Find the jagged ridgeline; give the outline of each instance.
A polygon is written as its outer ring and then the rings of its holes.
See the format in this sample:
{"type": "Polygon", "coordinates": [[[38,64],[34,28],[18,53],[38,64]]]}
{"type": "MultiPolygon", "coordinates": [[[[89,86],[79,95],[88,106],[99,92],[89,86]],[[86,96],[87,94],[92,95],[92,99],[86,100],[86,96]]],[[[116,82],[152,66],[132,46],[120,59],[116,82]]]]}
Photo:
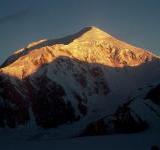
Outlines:
{"type": "Polygon", "coordinates": [[[153,95],[150,101],[150,96],[144,100],[150,90],[159,79],[160,73],[160,59],[150,52],[140,48],[135,47],[117,39],[101,30],[95,27],[86,27],[77,33],[60,39],[50,40],[43,40],[29,44],[24,48],[17,51],[6,60],[2,65],[0,69],[0,126],[13,128],[21,126],[32,126],[46,128],[53,128],[62,125],[72,125],[79,128],[80,135],[96,135],[100,134],[138,132],[148,128],[150,123],[155,123],[154,119],[160,110],[159,105],[159,99],[153,100],[153,95]],[[76,126],[76,123],[82,126],[76,126]]]}

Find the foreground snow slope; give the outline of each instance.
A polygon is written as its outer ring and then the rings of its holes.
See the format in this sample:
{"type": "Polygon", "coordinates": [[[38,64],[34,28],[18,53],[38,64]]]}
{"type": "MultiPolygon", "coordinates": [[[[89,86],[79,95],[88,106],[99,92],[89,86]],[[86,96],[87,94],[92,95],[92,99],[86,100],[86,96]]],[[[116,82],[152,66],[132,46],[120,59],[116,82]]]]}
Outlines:
{"type": "Polygon", "coordinates": [[[53,40],[43,40],[32,43],[22,49],[17,51],[5,61],[0,70],[0,126],[6,128],[24,128],[20,131],[26,133],[27,128],[34,128],[33,133],[28,131],[29,138],[33,139],[37,137],[43,138],[46,134],[57,139],[62,138],[80,136],[120,133],[128,133],[139,132],[149,128],[157,129],[159,131],[160,120],[157,114],[160,109],[159,105],[149,99],[145,100],[144,98],[155,83],[159,80],[160,74],[160,58],[145,50],[130,45],[117,39],[95,27],[88,27],[75,34],[61,39],[53,40]],[[54,130],[42,131],[38,128],[55,128],[54,130]]]}
{"type": "Polygon", "coordinates": [[[38,138],[28,139],[27,138],[28,131],[26,134],[22,133],[22,135],[17,137],[17,135],[15,135],[13,131],[6,131],[0,132],[0,149],[3,150],[32,150],[53,150],[51,149],[58,150],[64,150],[68,149],[73,150],[87,150],[91,149],[96,150],[125,150],[150,150],[151,146],[154,145],[159,145],[160,148],[160,132],[154,131],[150,131],[150,130],[145,132],[136,134],[122,134],[116,135],[98,136],[90,137],[76,138],[72,138],[54,139],[51,137],[46,136],[45,135],[43,139],[36,137],[38,138]]]}

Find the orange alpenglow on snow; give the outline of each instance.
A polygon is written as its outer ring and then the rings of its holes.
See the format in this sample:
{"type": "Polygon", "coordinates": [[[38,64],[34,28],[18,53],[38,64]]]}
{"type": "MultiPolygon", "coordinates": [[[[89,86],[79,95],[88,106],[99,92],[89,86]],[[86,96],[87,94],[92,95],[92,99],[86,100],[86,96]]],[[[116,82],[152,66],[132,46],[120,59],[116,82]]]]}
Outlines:
{"type": "Polygon", "coordinates": [[[32,127],[53,128],[63,125],[64,129],[58,136],[72,137],[76,135],[94,135],[112,133],[133,133],[145,130],[150,124],[154,126],[160,126],[160,121],[157,121],[157,113],[153,116],[153,109],[159,111],[155,105],[160,100],[144,100],[145,95],[147,95],[147,91],[159,81],[160,73],[160,61],[159,57],[145,50],[133,46],[119,40],[99,29],[95,27],[87,27],[77,33],[60,39],[50,40],[43,40],[31,43],[24,48],[17,51],[6,60],[1,67],[0,72],[0,99],[3,107],[1,107],[0,127],[15,127],[28,125],[32,127]],[[68,132],[68,127],[74,131],[68,132]],[[150,111],[148,108],[152,108],[150,111]]]}
{"type": "Polygon", "coordinates": [[[49,63],[55,60],[57,57],[64,56],[82,61],[89,63],[93,63],[102,64],[106,66],[115,67],[133,66],[137,66],[153,59],[159,58],[148,51],[133,46],[119,40],[115,38],[101,30],[95,27],[86,27],[79,32],[75,34],[59,39],[53,40],[48,40],[44,39],[30,44],[24,48],[15,52],[2,66],[0,71],[6,74],[20,78],[25,77],[33,73],[43,64],[49,63]]]}

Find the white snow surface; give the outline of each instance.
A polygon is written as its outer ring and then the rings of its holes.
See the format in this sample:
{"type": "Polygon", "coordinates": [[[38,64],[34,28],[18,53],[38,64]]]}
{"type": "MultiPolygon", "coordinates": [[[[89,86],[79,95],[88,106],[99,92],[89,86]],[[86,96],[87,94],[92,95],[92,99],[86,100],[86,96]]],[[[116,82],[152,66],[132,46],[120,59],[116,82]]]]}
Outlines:
{"type": "MultiPolygon", "coordinates": [[[[52,64],[46,67],[41,69],[35,76],[33,74],[31,82],[34,86],[34,78],[41,75],[46,72],[47,78],[55,81],[64,88],[67,96],[70,97],[70,100],[75,107],[74,100],[72,90],[73,89],[82,96],[82,93],[85,93],[88,99],[87,105],[89,110],[88,114],[79,121],[72,124],[63,125],[58,127],[54,129],[50,129],[46,130],[38,127],[35,128],[35,122],[33,113],[31,109],[29,110],[31,118],[30,124],[24,127],[19,127],[15,129],[0,129],[0,150],[44,150],[42,149],[49,150],[53,149],[56,150],[61,150],[65,149],[74,150],[87,150],[91,149],[96,150],[147,150],[151,149],[151,145],[160,145],[160,120],[155,113],[150,110],[145,104],[146,103],[151,106],[160,112],[160,108],[157,108],[157,106],[147,100],[146,99],[145,103],[143,98],[148,90],[150,85],[159,80],[160,74],[160,61],[155,61],[151,63],[147,62],[148,64],[135,67],[114,68],[105,66],[100,68],[104,70],[103,71],[105,80],[110,90],[110,92],[106,95],[96,95],[93,91],[91,96],[89,95],[90,89],[92,90],[96,85],[89,78],[90,76],[87,70],[88,65],[83,68],[80,64],[74,62],[70,70],[67,68],[67,64],[63,64],[63,66],[52,64]],[[134,97],[134,101],[131,105],[131,108],[141,117],[149,123],[150,128],[144,132],[132,134],[121,134],[91,137],[76,137],[90,122],[94,121],[103,117],[114,113],[118,106],[123,104],[134,97]],[[87,88],[83,88],[77,83],[73,77],[73,70],[78,71],[74,73],[82,72],[82,69],[84,69],[86,74],[85,75],[87,79],[89,85],[87,88]],[[139,88],[142,88],[142,91],[138,91],[139,88]],[[54,71],[58,71],[56,75],[54,71]]],[[[12,83],[17,89],[21,93],[16,86],[15,80],[12,81],[12,83]]],[[[10,57],[11,61],[14,58],[10,57]]],[[[36,84],[34,87],[36,88],[36,84]]]]}
{"type": "MultiPolygon", "coordinates": [[[[25,127],[21,127],[14,129],[0,129],[0,149],[3,150],[53,150],[51,149],[58,150],[67,150],[65,149],[74,150],[90,150],[88,149],[97,150],[150,150],[152,145],[156,145],[160,147],[160,119],[145,105],[143,97],[146,93],[151,87],[145,88],[147,87],[142,87],[142,90],[138,91],[134,95],[135,101],[131,104],[131,108],[137,112],[143,119],[149,121],[150,127],[149,129],[139,133],[125,134],[116,134],[101,136],[97,136],[75,137],[81,128],[81,131],[85,125],[87,121],[87,117],[82,119],[81,121],[70,125],[63,125],[53,129],[47,129],[25,127]]],[[[145,101],[154,108],[158,110],[157,105],[153,104],[147,100],[145,101]]]]}
{"type": "Polygon", "coordinates": [[[0,149],[3,150],[53,150],[51,149],[58,150],[67,150],[65,149],[74,150],[90,150],[88,149],[97,150],[146,150],[150,150],[151,146],[154,145],[158,145],[160,148],[160,132],[155,131],[153,130],[149,130],[141,133],[133,134],[127,134],[111,135],[101,136],[74,138],[68,138],[54,139],[51,131],[43,131],[38,133],[34,136],[31,137],[30,133],[34,134],[33,133],[33,131],[27,131],[21,130],[20,129],[17,131],[4,129],[0,131],[0,149]]]}

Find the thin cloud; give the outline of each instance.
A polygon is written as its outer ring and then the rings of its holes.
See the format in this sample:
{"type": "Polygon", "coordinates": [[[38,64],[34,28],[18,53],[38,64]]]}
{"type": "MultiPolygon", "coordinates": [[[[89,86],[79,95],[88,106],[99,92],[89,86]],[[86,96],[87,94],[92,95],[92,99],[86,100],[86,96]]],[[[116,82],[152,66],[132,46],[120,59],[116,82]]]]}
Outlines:
{"type": "Polygon", "coordinates": [[[21,10],[13,14],[2,17],[0,17],[0,23],[2,23],[10,21],[16,21],[24,17],[30,12],[30,8],[26,8],[28,9],[21,10]]]}

